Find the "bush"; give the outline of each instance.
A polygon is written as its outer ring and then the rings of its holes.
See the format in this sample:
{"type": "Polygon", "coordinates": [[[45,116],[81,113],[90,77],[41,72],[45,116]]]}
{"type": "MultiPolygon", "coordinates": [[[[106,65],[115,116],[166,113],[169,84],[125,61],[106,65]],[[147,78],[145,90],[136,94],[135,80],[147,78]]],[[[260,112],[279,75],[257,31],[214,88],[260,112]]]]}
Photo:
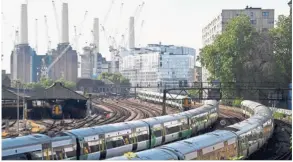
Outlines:
{"type": "Polygon", "coordinates": [[[244,100],[242,98],[238,98],[234,100],[232,104],[233,107],[241,107],[241,102],[244,100]]]}

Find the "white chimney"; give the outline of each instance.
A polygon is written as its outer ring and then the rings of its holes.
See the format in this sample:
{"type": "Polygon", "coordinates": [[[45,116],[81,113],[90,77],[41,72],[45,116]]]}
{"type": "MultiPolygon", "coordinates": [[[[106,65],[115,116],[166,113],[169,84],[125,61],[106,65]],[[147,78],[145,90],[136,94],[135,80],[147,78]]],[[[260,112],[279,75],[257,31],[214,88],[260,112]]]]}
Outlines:
{"type": "Polygon", "coordinates": [[[59,43],[69,43],[69,32],[68,17],[68,5],[67,3],[63,3],[62,8],[62,14],[61,25],[62,23],[61,32],[61,42],[59,43]]]}
{"type": "Polygon", "coordinates": [[[95,18],[94,21],[93,32],[94,42],[92,43],[94,43],[96,47],[96,51],[94,52],[98,53],[99,51],[99,18],[95,18]]]}
{"type": "Polygon", "coordinates": [[[130,17],[129,28],[129,48],[134,48],[135,46],[135,38],[134,23],[134,17],[130,17]]]}
{"type": "Polygon", "coordinates": [[[19,44],[28,44],[28,17],[27,8],[27,4],[22,4],[21,7],[21,15],[20,30],[20,39],[19,44]]]}

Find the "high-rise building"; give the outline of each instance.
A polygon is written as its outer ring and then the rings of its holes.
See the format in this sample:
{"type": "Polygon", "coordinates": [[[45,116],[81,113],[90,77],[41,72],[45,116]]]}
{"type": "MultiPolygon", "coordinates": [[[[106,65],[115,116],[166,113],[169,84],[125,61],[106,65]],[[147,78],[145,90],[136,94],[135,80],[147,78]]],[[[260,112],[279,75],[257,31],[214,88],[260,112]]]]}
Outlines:
{"type": "MultiPolygon", "coordinates": [[[[83,54],[79,55],[81,56],[81,77],[84,78],[91,78],[96,79],[102,72],[106,72],[103,69],[103,64],[107,64],[107,63],[100,53],[97,53],[97,55],[95,58],[94,50],[90,47],[87,46],[83,48],[83,54]],[[96,61],[95,59],[96,57],[96,61]],[[96,67],[95,66],[96,63],[96,67]],[[96,68],[96,70],[94,69],[96,68]]],[[[108,71],[108,66],[106,67],[104,67],[106,70],[107,73],[108,71]]]]}
{"type": "Polygon", "coordinates": [[[146,48],[136,49],[127,55],[122,56],[119,66],[119,70],[121,74],[130,80],[132,86],[155,87],[159,88],[149,89],[147,90],[158,91],[156,90],[162,91],[166,87],[170,88],[173,87],[177,87],[181,84],[184,85],[191,84],[194,80],[194,64],[195,50],[191,48],[183,47],[179,47],[171,45],[170,46],[158,44],[149,44],[146,48]]]}
{"type": "MultiPolygon", "coordinates": [[[[248,6],[244,9],[225,9],[217,16],[206,26],[202,29],[202,38],[203,46],[210,45],[208,44],[214,43],[213,42],[216,37],[216,35],[220,34],[224,31],[229,20],[230,20],[242,14],[244,14],[250,17],[250,20],[251,24],[255,27],[258,32],[266,32],[270,29],[274,27],[274,9],[267,9],[248,7],[248,6]]],[[[207,82],[207,80],[210,74],[209,74],[208,70],[203,67],[202,70],[202,78],[203,82],[207,82]]]]}
{"type": "Polygon", "coordinates": [[[56,62],[55,63],[49,71],[49,77],[54,80],[58,80],[58,79],[62,78],[68,81],[76,82],[77,77],[78,73],[78,59],[77,52],[70,46],[64,54],[60,57],[60,56],[67,47],[70,44],[66,43],[62,43],[64,44],[58,44],[57,50],[52,50],[52,62],[58,58],[59,56],[59,60],[56,62]]]}

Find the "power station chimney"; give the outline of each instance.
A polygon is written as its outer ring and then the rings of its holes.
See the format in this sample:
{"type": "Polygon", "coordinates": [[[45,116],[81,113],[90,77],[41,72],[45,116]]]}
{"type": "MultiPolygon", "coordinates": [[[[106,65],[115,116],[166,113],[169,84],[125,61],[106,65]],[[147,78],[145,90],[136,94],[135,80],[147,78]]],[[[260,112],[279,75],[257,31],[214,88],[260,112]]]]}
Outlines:
{"type": "Polygon", "coordinates": [[[130,49],[135,47],[135,38],[134,23],[134,17],[130,17],[129,28],[129,47],[130,49]]]}
{"type": "Polygon", "coordinates": [[[61,22],[62,26],[61,31],[61,42],[59,43],[69,43],[69,27],[68,23],[69,25],[68,20],[68,3],[63,3],[62,8],[62,17],[61,22]]]}
{"type": "Polygon", "coordinates": [[[20,30],[20,39],[19,44],[28,44],[28,19],[27,4],[22,4],[21,7],[21,15],[20,30]]]}
{"type": "Polygon", "coordinates": [[[95,53],[98,53],[99,51],[99,18],[94,18],[94,22],[93,31],[94,42],[93,42],[96,47],[96,49],[95,53]]]}

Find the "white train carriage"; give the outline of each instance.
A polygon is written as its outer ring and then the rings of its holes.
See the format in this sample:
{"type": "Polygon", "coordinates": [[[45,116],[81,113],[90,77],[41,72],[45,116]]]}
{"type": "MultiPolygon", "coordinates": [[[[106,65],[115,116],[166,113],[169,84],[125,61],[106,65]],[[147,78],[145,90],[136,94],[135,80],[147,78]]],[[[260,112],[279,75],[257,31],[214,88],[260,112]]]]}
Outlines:
{"type": "Polygon", "coordinates": [[[148,148],[149,134],[149,130],[148,126],[145,122],[139,121],[132,121],[130,122],[122,123],[118,123],[100,126],[89,128],[80,129],[68,131],[67,133],[73,135],[79,139],[81,148],[80,149],[80,160],[93,160],[109,158],[123,154],[124,152],[135,151],[139,151],[148,148]]]}
{"type": "Polygon", "coordinates": [[[160,149],[169,150],[170,150],[178,155],[179,159],[184,160],[206,160],[210,159],[221,160],[228,159],[232,157],[236,157],[237,155],[237,136],[233,133],[228,131],[222,130],[219,130],[209,133],[189,139],[170,144],[160,147],[160,149]]]}
{"type": "Polygon", "coordinates": [[[142,159],[151,160],[205,160],[210,159],[221,160],[228,159],[232,157],[237,157],[238,152],[237,151],[237,136],[233,133],[229,131],[221,130],[216,131],[199,136],[177,142],[169,144],[156,148],[136,153],[135,152],[135,156],[129,157],[125,155],[109,159],[107,160],[138,160],[142,159]]]}
{"type": "Polygon", "coordinates": [[[185,138],[190,136],[190,131],[188,123],[188,119],[187,116],[177,115],[167,115],[165,116],[156,117],[152,118],[144,119],[141,121],[147,122],[150,127],[152,137],[151,138],[151,147],[153,147],[161,145],[170,142],[180,139],[185,138]]]}
{"type": "Polygon", "coordinates": [[[77,142],[75,137],[73,136],[71,136],[62,132],[62,133],[57,134],[57,136],[53,138],[51,138],[52,150],[48,153],[53,156],[52,159],[53,160],[60,160],[67,159],[76,160],[77,154],[77,142]],[[52,154],[51,152],[52,151],[52,154]]]}
{"type": "MultiPolygon", "coordinates": [[[[191,100],[189,97],[180,95],[174,95],[166,94],[166,104],[171,106],[172,107],[176,107],[180,109],[181,111],[190,109],[191,104],[191,100]]],[[[152,92],[146,91],[137,91],[138,97],[144,100],[151,101],[157,103],[162,103],[163,101],[163,93],[152,92]]]]}
{"type": "Polygon", "coordinates": [[[8,138],[4,140],[2,140],[2,160],[49,160],[51,159],[50,155],[51,147],[51,138],[45,135],[39,134],[33,134],[35,135],[31,135],[14,138],[8,138]]]}

